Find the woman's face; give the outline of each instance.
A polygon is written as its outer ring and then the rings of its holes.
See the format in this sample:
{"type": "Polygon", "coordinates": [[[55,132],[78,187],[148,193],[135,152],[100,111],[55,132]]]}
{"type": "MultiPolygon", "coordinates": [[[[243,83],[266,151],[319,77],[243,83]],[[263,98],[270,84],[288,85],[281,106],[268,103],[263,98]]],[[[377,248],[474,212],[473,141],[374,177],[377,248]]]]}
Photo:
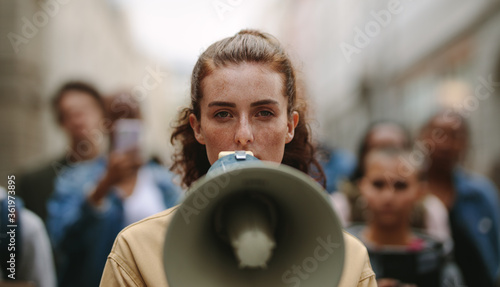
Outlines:
{"type": "Polygon", "coordinates": [[[281,76],[263,64],[248,63],[219,68],[214,71],[202,81],[203,97],[200,102],[200,120],[196,119],[195,115],[191,114],[190,123],[198,142],[206,146],[209,161],[212,165],[218,158],[219,151],[251,150],[258,159],[280,163],[283,158],[285,145],[293,139],[294,131],[299,119],[298,113],[294,111],[290,118],[287,113],[287,98],[283,93],[284,88],[281,76]]]}
{"type": "Polygon", "coordinates": [[[421,140],[429,146],[430,150],[427,151],[431,160],[431,164],[438,166],[442,169],[452,169],[464,157],[467,147],[467,133],[463,122],[459,119],[448,118],[445,114],[444,116],[439,116],[432,120],[428,127],[424,129],[421,135],[421,140]]]}
{"type": "Polygon", "coordinates": [[[62,117],[61,124],[73,140],[77,141],[89,139],[89,135],[93,134],[95,130],[99,130],[99,126],[104,117],[103,112],[97,101],[90,95],[81,91],[70,90],[66,92],[59,102],[59,108],[62,117]]]}
{"type": "Polygon", "coordinates": [[[395,124],[389,123],[381,123],[373,128],[370,133],[370,135],[367,140],[367,144],[368,150],[379,148],[404,148],[407,144],[409,140],[402,129],[395,124]]]}
{"type": "Polygon", "coordinates": [[[366,167],[366,175],[360,181],[359,186],[361,193],[366,201],[371,216],[370,220],[380,226],[384,226],[389,227],[402,224],[409,224],[409,219],[414,205],[420,194],[420,184],[416,172],[408,173],[402,171],[405,167],[400,159],[394,158],[389,158],[375,154],[376,155],[368,155],[365,163],[366,167]]]}

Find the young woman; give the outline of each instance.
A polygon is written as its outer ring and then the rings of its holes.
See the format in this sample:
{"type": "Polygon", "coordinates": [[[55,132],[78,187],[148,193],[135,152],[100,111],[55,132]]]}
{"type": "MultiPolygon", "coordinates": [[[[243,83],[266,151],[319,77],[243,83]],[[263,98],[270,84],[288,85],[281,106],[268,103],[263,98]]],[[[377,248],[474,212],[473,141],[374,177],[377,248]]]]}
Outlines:
{"type": "MultiPolygon", "coordinates": [[[[349,182],[344,182],[340,191],[336,193],[332,194],[332,201],[342,219],[344,226],[348,226],[354,223],[361,223],[366,221],[365,215],[366,207],[366,203],[359,190],[358,183],[365,175],[366,171],[365,165],[366,157],[371,151],[379,149],[410,149],[413,143],[410,134],[404,126],[396,122],[387,120],[380,120],[372,123],[367,129],[360,143],[358,151],[358,159],[357,166],[349,182]]],[[[411,219],[412,228],[424,229],[427,233],[445,244],[447,252],[451,251],[452,245],[447,212],[445,207],[438,198],[427,192],[414,207],[411,219]]]]}
{"type": "Polygon", "coordinates": [[[351,226],[347,230],[357,237],[367,246],[372,264],[377,276],[379,286],[401,286],[400,283],[422,286],[458,286],[462,282],[460,273],[455,265],[444,254],[442,244],[427,235],[413,229],[411,225],[411,219],[413,208],[426,189],[420,166],[414,166],[408,170],[406,163],[409,157],[410,152],[392,149],[377,149],[371,151],[366,155],[364,164],[365,170],[363,177],[358,181],[359,189],[366,203],[367,222],[364,224],[351,226]]]}
{"type": "MultiPolygon", "coordinates": [[[[309,174],[313,171],[321,170],[314,156],[314,148],[310,140],[309,128],[305,118],[305,103],[299,103],[296,90],[295,73],[290,60],[278,42],[270,35],[251,30],[244,30],[235,35],[212,44],[199,58],[192,73],[191,94],[191,106],[180,113],[178,125],[172,136],[172,143],[180,143],[180,150],[174,157],[173,169],[182,175],[182,184],[188,187],[207,172],[211,165],[218,159],[218,155],[220,151],[243,150],[251,151],[258,159],[285,164],[309,174]]],[[[128,227],[121,232],[108,259],[101,282],[101,286],[168,286],[164,273],[162,252],[165,232],[177,208],[172,208],[128,227]]],[[[376,286],[365,247],[350,235],[344,234],[346,252],[343,275],[339,286],[376,286]]],[[[322,173],[315,176],[318,180],[322,180],[322,173]]]]}

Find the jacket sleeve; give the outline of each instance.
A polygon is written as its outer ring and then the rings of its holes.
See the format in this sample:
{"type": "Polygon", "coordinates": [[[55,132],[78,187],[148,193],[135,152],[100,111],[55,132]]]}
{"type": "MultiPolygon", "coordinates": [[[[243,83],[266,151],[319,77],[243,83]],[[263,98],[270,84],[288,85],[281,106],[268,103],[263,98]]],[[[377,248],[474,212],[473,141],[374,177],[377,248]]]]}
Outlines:
{"type": "Polygon", "coordinates": [[[131,271],[126,265],[122,265],[120,260],[112,252],[109,256],[104,269],[101,280],[100,286],[111,287],[133,286],[135,287],[142,286],[146,286],[139,281],[134,280],[134,276],[132,276],[133,273],[131,271]]]}
{"type": "Polygon", "coordinates": [[[356,238],[352,235],[344,231],[345,254],[343,270],[341,279],[338,285],[340,287],[349,287],[353,286],[364,287],[376,287],[377,285],[375,274],[371,266],[370,261],[366,247],[356,238]]]}
{"type": "MultiPolygon", "coordinates": [[[[117,228],[121,227],[120,218],[123,217],[117,198],[109,197],[102,208],[98,208],[94,207],[87,202],[85,192],[82,188],[74,185],[58,182],[55,187],[55,191],[48,203],[48,215],[47,226],[52,243],[55,249],[68,253],[91,245],[103,230],[110,228],[117,228]]],[[[119,228],[116,232],[118,234],[119,228]]]]}
{"type": "Polygon", "coordinates": [[[360,287],[376,287],[378,286],[377,283],[375,276],[376,275],[372,275],[372,276],[366,278],[360,281],[357,286],[360,287]]]}
{"type": "Polygon", "coordinates": [[[123,233],[124,229],[116,238],[112,249],[108,257],[101,277],[100,286],[109,287],[119,287],[126,286],[143,287],[147,286],[144,280],[141,276],[141,273],[138,268],[139,267],[131,248],[135,243],[127,241],[123,233]]]}
{"type": "Polygon", "coordinates": [[[360,279],[357,286],[360,287],[378,287],[375,274],[372,269],[368,255],[366,251],[364,262],[363,271],[360,276],[360,279]]]}

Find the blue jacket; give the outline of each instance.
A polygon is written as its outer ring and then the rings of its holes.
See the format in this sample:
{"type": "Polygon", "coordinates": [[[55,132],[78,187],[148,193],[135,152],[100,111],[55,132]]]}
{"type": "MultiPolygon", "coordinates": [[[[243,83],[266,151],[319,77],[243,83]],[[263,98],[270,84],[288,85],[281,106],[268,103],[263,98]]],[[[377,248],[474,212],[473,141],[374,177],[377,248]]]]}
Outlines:
{"type": "Polygon", "coordinates": [[[464,274],[465,279],[470,286],[492,286],[498,276],[500,264],[500,201],[498,196],[498,192],[491,182],[485,178],[475,174],[467,173],[461,169],[457,169],[454,173],[454,181],[456,192],[456,197],[455,202],[450,212],[450,222],[455,243],[455,257],[464,274]],[[486,279],[490,282],[478,284],[479,280],[484,280],[486,279]],[[484,279],[476,278],[483,275],[484,279]]]}
{"type": "Polygon", "coordinates": [[[324,171],[326,179],[326,189],[330,194],[339,190],[340,186],[339,185],[341,181],[349,178],[352,174],[356,168],[356,162],[355,157],[351,154],[343,150],[338,149],[334,149],[330,151],[329,158],[327,162],[320,162],[324,171]]]}
{"type": "MultiPolygon", "coordinates": [[[[101,208],[95,208],[86,201],[87,195],[97,184],[106,171],[107,160],[103,157],[92,161],[86,162],[64,169],[55,181],[55,190],[48,202],[48,214],[47,227],[55,250],[60,286],[98,286],[105,263],[117,235],[125,226],[123,204],[121,200],[114,192],[110,192],[101,208]]],[[[146,165],[153,175],[154,181],[163,194],[164,203],[167,208],[174,206],[180,200],[180,189],[172,183],[172,174],[158,164],[151,162],[146,165]]]]}

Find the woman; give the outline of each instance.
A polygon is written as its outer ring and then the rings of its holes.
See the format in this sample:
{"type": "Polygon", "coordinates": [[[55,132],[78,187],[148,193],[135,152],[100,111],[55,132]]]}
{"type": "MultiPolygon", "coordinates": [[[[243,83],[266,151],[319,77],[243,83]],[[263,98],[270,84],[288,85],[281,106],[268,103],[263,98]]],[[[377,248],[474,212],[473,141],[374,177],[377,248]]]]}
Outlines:
{"type": "MultiPolygon", "coordinates": [[[[370,124],[363,135],[358,149],[357,158],[357,164],[349,180],[340,184],[340,192],[336,192],[331,195],[332,201],[338,212],[345,227],[355,222],[365,222],[364,216],[365,204],[357,187],[357,183],[364,175],[365,170],[364,165],[366,155],[372,150],[389,148],[400,149],[405,149],[410,148],[411,144],[410,135],[406,128],[396,122],[387,120],[380,120],[370,124]]],[[[422,225],[420,221],[419,225],[422,225]]]]}
{"type": "MultiPolygon", "coordinates": [[[[361,179],[365,176],[366,169],[365,167],[366,157],[369,152],[379,149],[386,149],[407,150],[411,148],[412,141],[409,133],[405,127],[397,122],[387,120],[375,121],[369,126],[362,139],[358,152],[358,161],[357,166],[349,182],[345,182],[342,186],[341,191],[332,195],[332,201],[339,213],[345,226],[355,223],[361,223],[366,221],[366,202],[359,191],[358,184],[361,179]]],[[[451,251],[452,244],[447,213],[445,208],[438,198],[424,191],[421,196],[418,203],[414,207],[411,222],[413,228],[423,229],[427,233],[435,238],[445,244],[447,252],[451,251]]],[[[408,161],[409,167],[413,165],[408,161]]]]}
{"type": "Polygon", "coordinates": [[[365,157],[363,177],[358,180],[358,187],[366,203],[366,210],[368,215],[366,223],[352,226],[347,229],[351,234],[356,236],[367,246],[373,268],[376,272],[379,286],[401,286],[396,284],[397,281],[420,286],[460,286],[461,276],[455,264],[445,255],[442,244],[431,237],[411,227],[411,218],[413,209],[419,198],[426,188],[425,174],[420,165],[404,173],[400,173],[410,158],[410,151],[390,149],[376,149],[369,152],[365,157]]]}
{"type": "MultiPolygon", "coordinates": [[[[321,170],[314,156],[307,123],[304,119],[304,103],[298,104],[294,70],[288,57],[276,40],[269,35],[255,31],[243,30],[234,36],[214,43],[201,55],[193,70],[191,88],[191,107],[180,114],[179,124],[172,136],[172,143],[180,142],[181,150],[175,155],[172,169],[182,174],[182,184],[188,187],[207,172],[210,166],[217,160],[219,152],[231,150],[248,150],[261,160],[283,163],[296,168],[306,173],[311,173],[310,169],[321,170]]],[[[101,286],[167,286],[167,281],[163,272],[162,251],[165,231],[177,208],[173,208],[130,226],[121,232],[108,259],[101,282],[101,286]]],[[[346,260],[340,286],[376,286],[375,277],[369,263],[366,248],[352,236],[345,234],[346,260]]],[[[317,179],[323,179],[320,174],[317,179]]]]}

